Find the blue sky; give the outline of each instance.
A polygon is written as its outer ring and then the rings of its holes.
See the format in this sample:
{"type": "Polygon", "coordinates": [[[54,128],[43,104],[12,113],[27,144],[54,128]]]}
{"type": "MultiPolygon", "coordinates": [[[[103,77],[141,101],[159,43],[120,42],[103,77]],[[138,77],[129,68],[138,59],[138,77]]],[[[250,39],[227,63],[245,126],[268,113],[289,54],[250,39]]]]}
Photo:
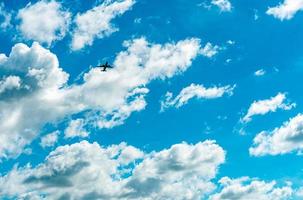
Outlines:
{"type": "Polygon", "coordinates": [[[0,5],[0,142],[0,199],[171,199],[250,200],[303,199],[302,181],[303,117],[301,86],[303,48],[301,44],[303,9],[303,0],[278,0],[245,2],[237,0],[175,0],[159,1],[135,0],[105,1],[98,0],[80,1],[63,0],[15,1],[3,0],[0,5]],[[114,66],[104,73],[96,66],[107,61],[114,66]]]}

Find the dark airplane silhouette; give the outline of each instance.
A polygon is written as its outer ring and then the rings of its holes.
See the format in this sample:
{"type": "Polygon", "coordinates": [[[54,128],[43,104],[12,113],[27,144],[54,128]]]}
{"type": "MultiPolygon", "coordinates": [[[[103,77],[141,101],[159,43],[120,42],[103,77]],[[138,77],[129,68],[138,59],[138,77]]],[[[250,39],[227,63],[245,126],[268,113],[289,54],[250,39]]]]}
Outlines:
{"type": "Polygon", "coordinates": [[[108,62],[105,63],[105,64],[97,66],[97,67],[104,68],[101,70],[105,72],[107,68],[114,68],[112,66],[108,64],[108,62]]]}

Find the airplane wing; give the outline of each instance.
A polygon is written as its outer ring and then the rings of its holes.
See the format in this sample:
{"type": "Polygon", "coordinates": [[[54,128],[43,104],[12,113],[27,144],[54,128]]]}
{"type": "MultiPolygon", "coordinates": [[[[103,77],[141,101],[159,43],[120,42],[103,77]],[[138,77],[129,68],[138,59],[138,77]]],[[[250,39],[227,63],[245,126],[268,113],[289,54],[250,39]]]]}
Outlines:
{"type": "Polygon", "coordinates": [[[114,68],[112,66],[107,64],[105,64],[101,65],[95,67],[102,68],[102,71],[106,71],[107,68],[114,68]]]}

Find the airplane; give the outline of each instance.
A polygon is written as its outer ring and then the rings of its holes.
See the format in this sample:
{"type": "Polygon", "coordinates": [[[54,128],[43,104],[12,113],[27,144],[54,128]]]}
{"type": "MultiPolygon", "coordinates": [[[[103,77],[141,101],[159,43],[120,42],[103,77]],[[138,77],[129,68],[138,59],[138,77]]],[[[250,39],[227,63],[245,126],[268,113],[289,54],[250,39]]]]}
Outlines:
{"type": "Polygon", "coordinates": [[[105,72],[107,68],[114,68],[112,66],[108,64],[108,62],[105,63],[105,64],[97,66],[97,67],[104,68],[101,70],[105,72]]]}

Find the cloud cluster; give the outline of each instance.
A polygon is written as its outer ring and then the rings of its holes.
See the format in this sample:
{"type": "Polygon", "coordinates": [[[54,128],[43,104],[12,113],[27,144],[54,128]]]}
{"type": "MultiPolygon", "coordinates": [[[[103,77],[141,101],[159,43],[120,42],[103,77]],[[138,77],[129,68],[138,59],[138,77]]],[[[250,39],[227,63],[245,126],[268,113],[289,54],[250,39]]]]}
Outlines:
{"type": "Polygon", "coordinates": [[[303,0],[283,0],[285,1],[277,6],[269,8],[266,12],[269,15],[271,15],[281,20],[288,20],[292,18],[297,12],[303,10],[303,0]]]}
{"type": "Polygon", "coordinates": [[[34,3],[30,3],[16,12],[17,13],[6,11],[4,3],[0,3],[0,27],[5,31],[12,27],[13,24],[16,24],[16,28],[21,38],[30,41],[34,41],[50,46],[55,42],[61,40],[67,35],[71,35],[71,50],[79,50],[87,46],[92,45],[95,39],[100,39],[109,35],[118,30],[111,21],[125,13],[126,11],[131,9],[135,2],[134,0],[109,1],[105,1],[88,10],[83,13],[78,13],[74,15],[65,8],[61,2],[54,0],[41,0],[34,3]]]}
{"type": "Polygon", "coordinates": [[[216,87],[206,88],[202,85],[192,84],[190,86],[183,88],[179,94],[174,98],[173,99],[173,95],[171,92],[167,92],[163,101],[161,101],[161,109],[162,111],[170,107],[174,107],[178,108],[188,103],[189,100],[193,98],[202,99],[210,99],[219,98],[223,96],[224,94],[231,95],[233,94],[233,90],[235,86],[231,86],[229,85],[221,87],[216,87]]]}
{"type": "Polygon", "coordinates": [[[251,104],[247,112],[247,114],[239,121],[246,123],[252,120],[252,117],[256,115],[264,115],[270,112],[275,112],[279,109],[285,110],[289,110],[295,107],[297,105],[294,103],[290,103],[284,102],[288,99],[286,99],[286,95],[283,93],[278,93],[277,95],[268,99],[263,100],[255,101],[251,104]]]}
{"type": "Polygon", "coordinates": [[[183,72],[190,66],[193,59],[200,54],[200,40],[193,38],[180,41],[176,43],[169,43],[162,45],[149,43],[144,37],[124,42],[125,50],[120,52],[113,63],[114,68],[105,73],[98,68],[93,68],[83,76],[83,83],[67,85],[69,75],[60,68],[57,56],[35,43],[30,47],[23,44],[18,44],[13,47],[9,56],[0,53],[0,66],[8,75],[6,79],[1,82],[1,89],[10,93],[2,92],[0,96],[0,137],[2,144],[0,148],[0,158],[7,158],[19,155],[24,147],[30,143],[39,133],[40,129],[47,123],[54,124],[68,116],[79,113],[86,112],[84,124],[91,123],[98,128],[110,128],[117,125],[123,124],[124,120],[130,116],[132,112],[139,111],[145,108],[146,104],[144,97],[149,91],[146,86],[151,80],[168,78],[183,72]]]}
{"type": "Polygon", "coordinates": [[[257,135],[254,139],[254,144],[249,150],[250,154],[256,156],[271,155],[275,155],[288,153],[294,151],[298,151],[299,154],[303,148],[303,114],[298,114],[298,115],[286,122],[280,127],[276,128],[272,132],[263,131],[257,135]]]}
{"type": "Polygon", "coordinates": [[[194,144],[180,143],[158,152],[144,153],[141,150],[123,143],[107,147],[103,147],[96,143],[89,143],[83,140],[82,142],[59,147],[49,154],[44,162],[32,168],[29,164],[24,167],[16,167],[5,176],[0,177],[0,197],[5,198],[5,197],[26,199],[42,198],[53,199],[163,199],[200,199],[213,190],[215,186],[211,181],[216,175],[219,167],[225,160],[225,151],[213,141],[207,141],[194,144]]]}
{"type": "Polygon", "coordinates": [[[291,197],[293,193],[293,189],[288,184],[282,187],[278,187],[275,181],[267,182],[258,179],[246,177],[236,178],[238,179],[232,179],[228,177],[224,177],[219,180],[222,187],[220,191],[210,197],[210,200],[285,200],[291,197]]]}

